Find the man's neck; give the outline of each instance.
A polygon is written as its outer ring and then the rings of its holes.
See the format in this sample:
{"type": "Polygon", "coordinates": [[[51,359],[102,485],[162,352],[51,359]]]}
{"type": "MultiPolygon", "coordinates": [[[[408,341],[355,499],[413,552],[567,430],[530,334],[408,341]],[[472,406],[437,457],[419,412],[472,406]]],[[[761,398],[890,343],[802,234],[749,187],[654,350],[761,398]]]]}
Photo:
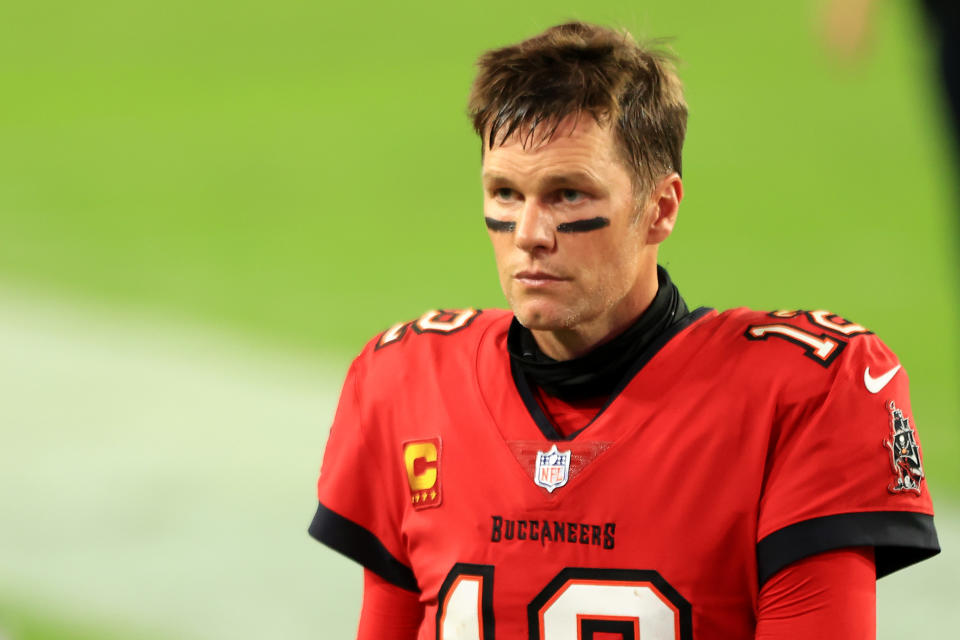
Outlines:
{"type": "Polygon", "coordinates": [[[530,330],[543,354],[557,361],[565,361],[580,357],[601,345],[615,338],[636,322],[641,315],[648,309],[657,292],[657,277],[654,271],[652,287],[644,287],[642,292],[634,292],[608,313],[601,317],[581,324],[572,329],[552,330],[530,330]]]}
{"type": "Polygon", "coordinates": [[[655,352],[665,335],[669,337],[671,328],[686,317],[689,312],[676,287],[665,270],[658,269],[659,289],[653,299],[632,324],[615,335],[608,333],[609,339],[601,344],[597,344],[581,357],[558,361],[543,351],[532,331],[523,327],[515,317],[508,332],[507,348],[515,375],[520,375],[522,380],[551,396],[570,402],[609,397],[635,366],[639,366],[655,352]]]}

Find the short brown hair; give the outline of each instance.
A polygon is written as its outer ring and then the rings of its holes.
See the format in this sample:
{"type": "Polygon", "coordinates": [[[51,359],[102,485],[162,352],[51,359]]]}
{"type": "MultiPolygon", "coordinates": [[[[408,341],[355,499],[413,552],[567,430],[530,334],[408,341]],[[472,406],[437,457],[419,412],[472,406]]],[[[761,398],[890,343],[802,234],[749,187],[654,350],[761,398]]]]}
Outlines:
{"type": "Polygon", "coordinates": [[[517,44],[486,52],[476,61],[479,69],[471,90],[468,111],[485,150],[519,132],[522,145],[542,143],[551,139],[564,117],[588,113],[601,125],[612,124],[626,164],[634,172],[636,185],[649,188],[658,177],[670,171],[681,172],[681,155],[686,126],[687,110],[680,81],[675,72],[671,56],[661,51],[639,45],[628,32],[579,22],[573,22],[552,27],[540,34],[517,44]]]}

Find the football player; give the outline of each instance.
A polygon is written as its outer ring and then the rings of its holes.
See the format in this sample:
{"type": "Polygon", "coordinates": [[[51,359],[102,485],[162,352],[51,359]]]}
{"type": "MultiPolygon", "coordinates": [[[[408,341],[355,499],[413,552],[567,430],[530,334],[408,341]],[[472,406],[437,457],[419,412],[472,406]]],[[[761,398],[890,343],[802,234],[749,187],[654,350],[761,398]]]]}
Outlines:
{"type": "Polygon", "coordinates": [[[875,579],[939,551],[904,371],[893,354],[865,327],[825,310],[690,310],[657,258],[658,247],[672,232],[682,198],[681,155],[687,112],[680,83],[667,57],[637,44],[628,33],[572,22],[482,56],[468,105],[482,144],[484,216],[509,310],[437,309],[390,328],[372,340],[349,368],[323,461],[312,536],[363,565],[365,577],[359,638],[436,640],[581,639],[683,640],[875,638],[875,579]]]}

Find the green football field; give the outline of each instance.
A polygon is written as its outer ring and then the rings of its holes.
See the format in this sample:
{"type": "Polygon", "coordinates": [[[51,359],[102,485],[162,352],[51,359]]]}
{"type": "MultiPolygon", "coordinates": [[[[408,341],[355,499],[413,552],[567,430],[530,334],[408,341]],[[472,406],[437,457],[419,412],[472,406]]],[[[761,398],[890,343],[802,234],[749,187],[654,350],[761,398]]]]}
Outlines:
{"type": "MultiPolygon", "coordinates": [[[[476,55],[571,17],[623,26],[643,37],[671,37],[690,105],[681,218],[661,257],[691,306],[830,309],[875,331],[898,353],[910,376],[929,483],[959,543],[960,453],[960,209],[954,188],[958,173],[921,22],[908,1],[883,3],[866,56],[843,64],[824,50],[819,1],[529,2],[444,3],[206,2],[47,2],[0,5],[0,495],[0,639],[348,638],[357,608],[358,571],[306,539],[316,469],[345,364],[372,334],[430,308],[503,305],[481,219],[478,144],[463,113],[476,55]]],[[[958,620],[937,605],[960,597],[957,562],[945,551],[924,576],[927,625],[958,620]]],[[[917,591],[915,580],[890,584],[917,591]]]]}

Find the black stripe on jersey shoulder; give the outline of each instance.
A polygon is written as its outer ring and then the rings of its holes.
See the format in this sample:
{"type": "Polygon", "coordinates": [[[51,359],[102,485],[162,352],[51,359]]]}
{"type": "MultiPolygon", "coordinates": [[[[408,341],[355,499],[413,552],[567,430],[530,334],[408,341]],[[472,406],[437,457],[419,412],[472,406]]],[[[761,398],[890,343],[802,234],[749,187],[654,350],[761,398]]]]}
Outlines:
{"type": "Polygon", "coordinates": [[[876,568],[878,578],[933,556],[941,552],[932,516],[916,512],[883,511],[875,512],[846,513],[816,518],[800,522],[771,533],[757,544],[758,575],[760,587],[780,569],[794,562],[819,553],[848,547],[871,546],[875,548],[876,568]]]}
{"type": "Polygon", "coordinates": [[[587,425],[565,437],[557,431],[555,426],[543,411],[519,366],[511,360],[511,372],[516,387],[530,415],[540,430],[547,439],[555,441],[572,440],[597,419],[626,387],[647,362],[651,360],[667,342],[683,330],[713,310],[712,308],[700,307],[687,315],[666,330],[641,353],[600,410],[587,425]]]}
{"type": "Polygon", "coordinates": [[[355,561],[396,586],[416,593],[420,592],[413,571],[394,557],[371,531],[329,509],[321,503],[309,528],[309,534],[316,539],[329,547],[355,561]]]}

